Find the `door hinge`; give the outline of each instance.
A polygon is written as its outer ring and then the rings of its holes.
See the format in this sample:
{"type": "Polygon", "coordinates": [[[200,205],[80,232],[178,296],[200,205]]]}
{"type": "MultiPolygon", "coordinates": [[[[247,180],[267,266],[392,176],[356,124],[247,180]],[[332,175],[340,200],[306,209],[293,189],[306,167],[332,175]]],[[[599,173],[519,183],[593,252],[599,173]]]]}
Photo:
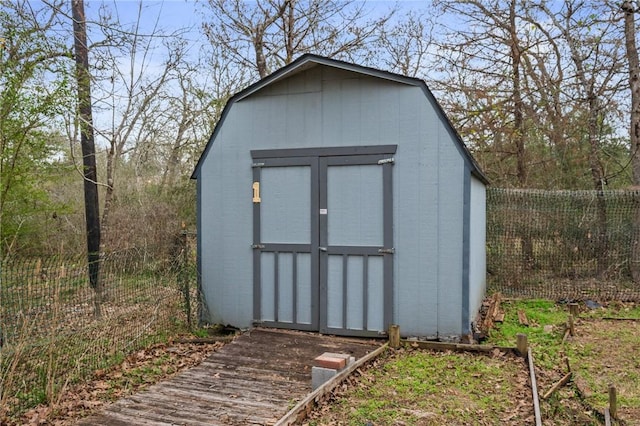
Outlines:
{"type": "Polygon", "coordinates": [[[252,244],[251,247],[253,249],[264,249],[265,247],[265,245],[261,244],[252,244]]]}
{"type": "Polygon", "coordinates": [[[394,157],[390,157],[390,158],[378,160],[377,164],[380,165],[386,164],[389,163],[393,163],[395,162],[395,158],[394,157]]]}
{"type": "Polygon", "coordinates": [[[385,254],[393,254],[395,253],[395,249],[393,248],[386,249],[382,248],[380,248],[379,250],[378,248],[378,253],[385,254]]]}
{"type": "Polygon", "coordinates": [[[266,164],[263,162],[255,162],[257,163],[252,163],[251,167],[254,168],[258,167],[262,167],[266,164]]]}

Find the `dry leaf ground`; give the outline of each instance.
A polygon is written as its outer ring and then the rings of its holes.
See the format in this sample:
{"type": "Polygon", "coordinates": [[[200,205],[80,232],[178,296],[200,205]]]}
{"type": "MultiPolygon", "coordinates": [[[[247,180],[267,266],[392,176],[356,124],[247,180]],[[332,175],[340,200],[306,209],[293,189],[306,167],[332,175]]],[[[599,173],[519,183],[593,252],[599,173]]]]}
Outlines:
{"type": "Polygon", "coordinates": [[[47,406],[40,406],[30,410],[18,421],[13,424],[36,425],[43,424],[61,426],[74,424],[79,418],[84,417],[94,412],[104,405],[117,399],[137,392],[152,384],[170,377],[185,369],[198,364],[215,351],[222,347],[225,343],[219,342],[213,343],[173,343],[159,344],[136,352],[127,357],[122,363],[108,370],[97,370],[90,382],[71,386],[61,395],[57,403],[47,406]]]}

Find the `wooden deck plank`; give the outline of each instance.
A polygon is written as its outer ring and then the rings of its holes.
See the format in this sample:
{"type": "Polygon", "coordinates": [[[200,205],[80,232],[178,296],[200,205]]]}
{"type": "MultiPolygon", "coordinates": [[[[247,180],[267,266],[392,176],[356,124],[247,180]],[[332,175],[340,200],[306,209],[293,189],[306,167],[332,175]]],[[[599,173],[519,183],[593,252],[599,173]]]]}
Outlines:
{"type": "Polygon", "coordinates": [[[232,397],[240,395],[248,399],[254,399],[257,401],[280,401],[289,399],[292,392],[302,393],[306,393],[312,389],[304,387],[278,386],[271,383],[264,383],[260,386],[262,390],[255,389],[256,383],[239,380],[231,381],[231,379],[223,382],[216,386],[201,386],[203,382],[173,382],[173,388],[190,390],[193,389],[204,389],[208,395],[215,394],[219,396],[232,397]],[[263,389],[267,389],[270,391],[265,393],[263,389]]]}
{"type": "MultiPolygon", "coordinates": [[[[279,359],[268,358],[262,359],[256,359],[251,356],[244,355],[240,352],[235,353],[231,351],[227,353],[218,353],[218,355],[213,358],[216,362],[232,367],[240,363],[245,363],[250,362],[254,365],[271,368],[275,368],[279,371],[286,371],[286,367],[309,365],[305,362],[294,360],[288,360],[280,355],[279,359]]],[[[284,356],[292,355],[290,351],[283,351],[286,355],[284,356]]],[[[266,348],[265,350],[270,351],[266,353],[273,353],[273,348],[270,350],[266,348]]],[[[294,353],[293,356],[300,356],[300,353],[294,353]]],[[[316,357],[309,357],[311,361],[316,357]]]]}
{"type": "Polygon", "coordinates": [[[199,377],[195,371],[188,376],[181,376],[176,382],[193,383],[199,383],[206,387],[213,388],[218,388],[223,384],[229,383],[231,385],[239,381],[244,386],[251,383],[260,384],[272,384],[275,386],[291,386],[304,388],[311,379],[310,375],[303,380],[292,380],[285,377],[272,377],[264,376],[260,378],[246,378],[237,376],[247,376],[251,374],[259,374],[254,370],[248,369],[244,369],[236,374],[221,374],[216,377],[199,377]]]}
{"type": "MultiPolygon", "coordinates": [[[[109,412],[107,416],[102,416],[103,419],[109,419],[102,424],[110,426],[129,426],[133,425],[140,426],[171,426],[176,424],[165,420],[154,420],[141,417],[139,411],[130,411],[129,413],[115,412],[109,412]]],[[[81,420],[78,424],[79,426],[92,425],[96,425],[91,418],[81,420]]],[[[191,426],[200,426],[195,424],[191,424],[191,426]]]]}
{"type": "Polygon", "coordinates": [[[95,425],[99,424],[107,426],[111,426],[113,419],[117,419],[118,424],[153,426],[174,426],[178,425],[201,426],[221,426],[226,424],[217,420],[214,415],[205,420],[198,419],[191,417],[186,421],[182,414],[159,408],[152,410],[141,410],[137,407],[119,407],[118,411],[109,410],[101,417],[100,422],[81,423],[81,425],[95,425]]]}
{"type": "Polygon", "coordinates": [[[240,367],[232,371],[226,370],[218,370],[213,374],[204,374],[200,371],[194,371],[180,376],[179,380],[190,381],[198,381],[208,385],[215,385],[226,380],[232,380],[239,376],[243,377],[243,381],[262,383],[286,383],[293,386],[298,385],[303,386],[310,383],[311,379],[311,368],[303,373],[299,373],[293,370],[287,375],[283,373],[275,373],[271,371],[259,368],[247,367],[240,367]]]}
{"type": "MultiPolygon", "coordinates": [[[[128,398],[106,410],[105,414],[110,418],[115,414],[124,418],[130,418],[129,424],[138,424],[143,420],[150,421],[154,424],[169,421],[169,424],[210,425],[216,419],[224,418],[241,420],[240,424],[245,424],[246,422],[261,423],[270,418],[277,407],[269,404],[259,408],[254,402],[249,406],[246,401],[235,401],[223,400],[219,401],[203,400],[186,392],[181,395],[172,392],[169,396],[151,392],[145,392],[139,395],[128,398]],[[237,402],[241,403],[239,411],[237,402]]],[[[219,424],[229,424],[229,422],[222,422],[219,424]]]]}
{"type": "Polygon", "coordinates": [[[259,400],[251,397],[254,393],[249,397],[241,394],[222,394],[215,392],[211,392],[190,388],[182,389],[175,386],[159,388],[160,392],[155,392],[152,394],[145,394],[144,398],[151,397],[155,398],[159,401],[165,400],[169,403],[178,400],[186,402],[190,402],[196,406],[202,403],[206,406],[216,406],[223,405],[234,406],[241,402],[243,406],[250,410],[257,410],[266,409],[271,410],[284,399],[271,399],[267,398],[259,400]]]}
{"type": "Polygon", "coordinates": [[[111,404],[100,413],[83,420],[79,424],[86,426],[108,425],[119,426],[132,424],[146,426],[188,425],[193,426],[263,425],[276,420],[287,412],[292,402],[303,399],[311,390],[311,368],[315,357],[325,352],[338,352],[347,353],[359,358],[376,349],[382,342],[369,339],[347,339],[308,333],[267,329],[257,329],[242,335],[213,354],[199,365],[181,373],[169,380],[152,386],[141,392],[111,404]]]}
{"type": "Polygon", "coordinates": [[[189,421],[196,421],[211,422],[211,419],[226,417],[247,419],[260,422],[273,417],[273,413],[278,412],[279,406],[271,404],[264,404],[239,398],[235,400],[221,398],[203,399],[195,397],[189,399],[187,391],[181,396],[175,392],[170,395],[152,394],[146,394],[137,400],[132,400],[139,407],[143,407],[147,410],[155,413],[162,412],[173,418],[181,419],[188,415],[189,421]]]}

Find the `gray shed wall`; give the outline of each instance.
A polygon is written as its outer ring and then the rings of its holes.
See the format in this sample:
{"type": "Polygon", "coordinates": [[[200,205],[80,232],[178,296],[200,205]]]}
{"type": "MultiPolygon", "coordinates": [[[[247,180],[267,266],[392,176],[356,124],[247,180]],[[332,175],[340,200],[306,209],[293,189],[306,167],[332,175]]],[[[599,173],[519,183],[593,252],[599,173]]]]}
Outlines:
{"type": "MultiPolygon", "coordinates": [[[[206,320],[248,327],[252,319],[252,208],[251,193],[252,175],[250,149],[259,149],[353,146],[398,144],[393,170],[394,212],[394,322],[400,324],[402,335],[459,335],[462,331],[463,208],[465,161],[452,138],[451,129],[440,118],[420,87],[375,78],[326,66],[317,66],[272,84],[232,105],[199,171],[200,270],[204,296],[209,310],[206,320]]],[[[480,231],[471,225],[471,240],[476,251],[480,231]]],[[[478,259],[483,253],[469,258],[473,271],[481,269],[478,259]]],[[[480,190],[472,190],[474,202],[481,202],[480,190]]],[[[477,289],[481,284],[474,278],[470,288],[477,289]]],[[[478,298],[472,295],[469,304],[475,307],[478,298]]]]}
{"type": "Polygon", "coordinates": [[[470,320],[475,321],[481,306],[486,287],[486,188],[484,184],[476,178],[472,176],[471,181],[471,186],[470,237],[470,320]]]}

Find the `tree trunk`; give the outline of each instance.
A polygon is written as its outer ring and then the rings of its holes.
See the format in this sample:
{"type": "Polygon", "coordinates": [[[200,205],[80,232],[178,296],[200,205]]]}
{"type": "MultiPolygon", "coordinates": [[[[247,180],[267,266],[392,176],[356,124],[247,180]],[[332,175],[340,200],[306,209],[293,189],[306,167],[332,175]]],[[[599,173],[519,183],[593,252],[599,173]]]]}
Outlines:
{"type": "MultiPolygon", "coordinates": [[[[510,51],[512,63],[513,105],[514,129],[514,139],[516,150],[516,171],[519,187],[526,187],[527,181],[527,172],[524,127],[524,103],[522,98],[521,83],[521,77],[520,73],[522,60],[516,24],[516,1],[512,0],[510,4],[509,13],[510,51]]],[[[528,228],[525,227],[523,235],[521,235],[521,249],[523,270],[528,270],[532,268],[534,263],[533,242],[528,228]]]]}
{"type": "Polygon", "coordinates": [[[593,236],[595,239],[593,254],[596,259],[596,273],[599,278],[603,278],[609,263],[609,250],[608,229],[606,205],[606,201],[604,196],[605,182],[604,170],[599,159],[599,127],[600,107],[595,95],[590,94],[589,106],[588,135],[590,152],[589,157],[589,162],[591,171],[593,187],[597,192],[597,212],[598,216],[597,233],[593,236]]]}
{"type": "Polygon", "coordinates": [[[266,59],[264,51],[263,39],[264,35],[264,28],[259,25],[255,30],[255,36],[253,41],[256,58],[256,66],[261,79],[265,77],[269,74],[269,72],[266,59]]]}
{"type": "MultiPolygon", "coordinates": [[[[597,213],[598,221],[595,228],[592,256],[596,258],[596,275],[601,278],[606,271],[609,256],[608,229],[606,203],[604,196],[605,173],[600,158],[602,150],[600,125],[603,109],[603,101],[597,87],[597,75],[588,62],[588,58],[581,53],[580,46],[582,41],[570,32],[570,25],[562,29],[571,53],[571,58],[577,71],[576,78],[582,87],[586,102],[585,106],[588,114],[587,135],[589,150],[589,167],[591,174],[593,187],[597,192],[597,213]]],[[[569,0],[564,0],[567,8],[567,21],[576,13],[573,3],[569,0]]]]}
{"type": "Polygon", "coordinates": [[[101,317],[102,285],[99,278],[100,258],[100,227],[99,204],[97,182],[97,175],[91,99],[86,23],[83,0],[72,0],[72,6],[75,56],[78,106],[78,116],[80,128],[84,175],[84,190],[86,225],[89,282],[95,293],[95,317],[101,317]]]}
{"type": "MultiPolygon", "coordinates": [[[[629,68],[629,84],[631,92],[630,142],[630,146],[633,186],[640,186],[640,66],[636,42],[635,14],[636,10],[632,1],[627,0],[622,3],[622,9],[624,12],[624,21],[625,43],[629,68]]],[[[630,267],[632,279],[636,283],[640,283],[640,205],[636,203],[631,244],[631,250],[630,267]]]]}
{"type": "Polygon", "coordinates": [[[114,196],[114,182],[115,170],[117,162],[117,148],[115,139],[111,139],[110,143],[110,147],[107,152],[106,173],[106,178],[107,184],[104,193],[104,202],[101,223],[102,236],[101,247],[101,251],[104,252],[106,245],[110,242],[107,240],[111,237],[110,228],[110,216],[112,208],[114,196]]]}

